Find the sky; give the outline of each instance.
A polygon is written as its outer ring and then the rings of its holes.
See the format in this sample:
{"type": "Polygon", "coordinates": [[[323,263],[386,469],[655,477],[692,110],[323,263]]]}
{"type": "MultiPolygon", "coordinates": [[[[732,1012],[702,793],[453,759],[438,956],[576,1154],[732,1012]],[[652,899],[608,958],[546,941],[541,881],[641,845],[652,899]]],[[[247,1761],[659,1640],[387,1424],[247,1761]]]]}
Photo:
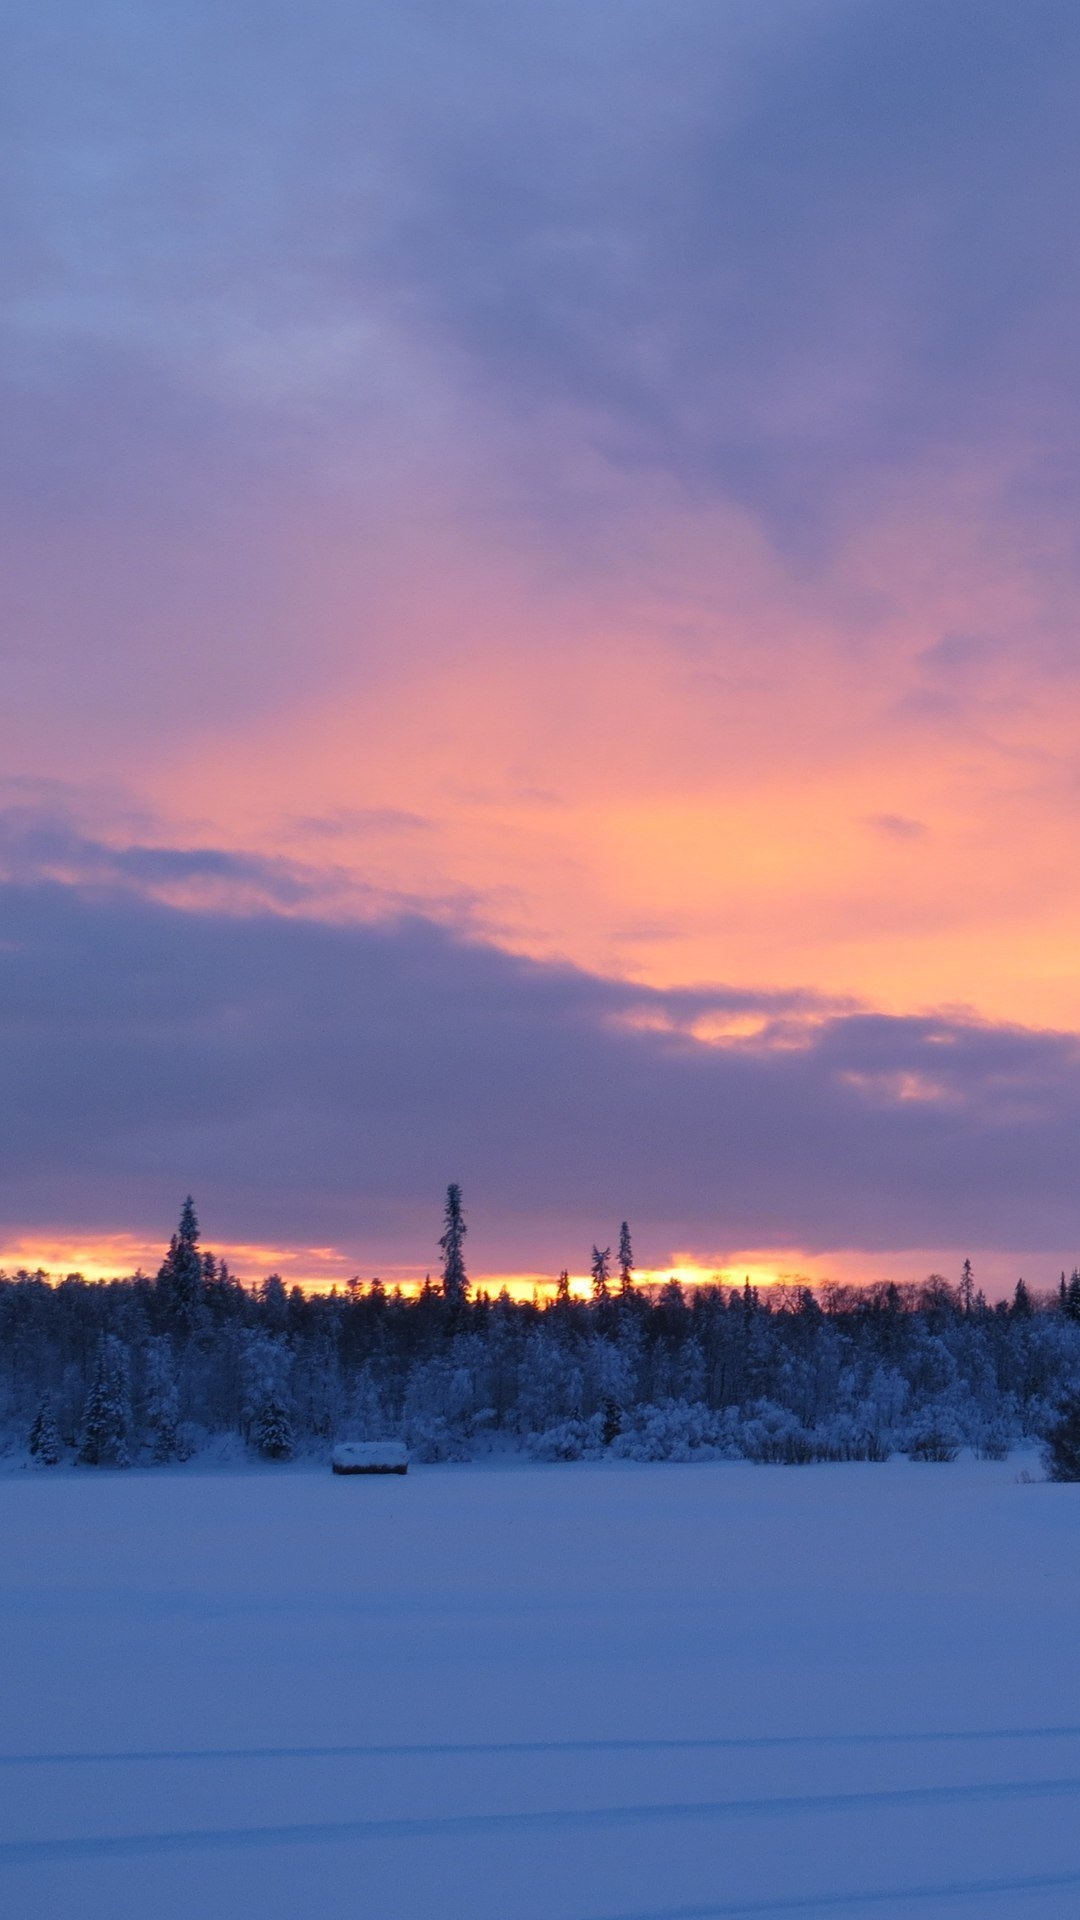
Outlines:
{"type": "Polygon", "coordinates": [[[0,349],[0,1263],[117,1271],[154,1260],[190,1188],[208,1239],[249,1275],[408,1277],[435,1266],[442,1191],[464,1184],[476,1276],[578,1273],[629,1217],[642,1270],[905,1280],[973,1258],[989,1289],[1051,1282],[1080,1256],[1080,750],[1080,363],[1077,358],[1080,14],[1071,0],[555,0],[312,0],[302,9],[268,0],[10,0],[0,32],[0,349]]]}

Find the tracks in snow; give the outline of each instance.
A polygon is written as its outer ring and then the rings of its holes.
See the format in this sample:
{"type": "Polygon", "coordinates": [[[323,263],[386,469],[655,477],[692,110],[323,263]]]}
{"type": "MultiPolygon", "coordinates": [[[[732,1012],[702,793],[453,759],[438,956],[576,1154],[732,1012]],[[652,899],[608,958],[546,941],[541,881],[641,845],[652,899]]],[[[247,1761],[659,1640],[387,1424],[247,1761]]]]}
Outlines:
{"type": "MultiPolygon", "coordinates": [[[[0,1842],[0,1866],[149,1855],[366,1841],[570,1831],[610,1827],[769,1818],[785,1818],[1020,1801],[1080,1795],[1080,1776],[1043,1781],[990,1783],[823,1794],[777,1796],[676,1803],[653,1803],[597,1808],[564,1808],[538,1811],[295,1823],[250,1827],[181,1829],[120,1835],[94,1835],[0,1842]]],[[[722,1907],[668,1910],[667,1915],[623,1916],[623,1920],[687,1920],[692,1915],[769,1912],[769,1907],[722,1907]]]]}

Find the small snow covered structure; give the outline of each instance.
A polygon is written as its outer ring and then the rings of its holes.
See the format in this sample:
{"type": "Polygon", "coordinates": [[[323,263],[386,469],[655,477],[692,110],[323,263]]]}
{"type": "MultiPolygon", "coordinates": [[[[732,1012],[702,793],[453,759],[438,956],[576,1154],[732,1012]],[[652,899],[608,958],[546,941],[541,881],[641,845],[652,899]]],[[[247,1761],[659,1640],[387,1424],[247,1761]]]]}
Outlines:
{"type": "Polygon", "coordinates": [[[402,1443],[394,1441],[344,1442],[334,1448],[332,1456],[332,1469],[335,1474],[406,1474],[408,1467],[408,1451],[402,1443]]]}

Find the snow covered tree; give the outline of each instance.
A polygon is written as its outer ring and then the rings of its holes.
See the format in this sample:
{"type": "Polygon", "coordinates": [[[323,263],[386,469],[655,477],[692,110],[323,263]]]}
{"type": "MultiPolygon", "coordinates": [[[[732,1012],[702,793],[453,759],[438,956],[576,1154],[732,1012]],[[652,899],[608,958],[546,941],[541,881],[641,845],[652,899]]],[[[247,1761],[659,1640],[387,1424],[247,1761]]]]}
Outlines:
{"type": "Polygon", "coordinates": [[[583,1376],[573,1350],[560,1340],[553,1339],[547,1329],[541,1325],[532,1330],[525,1341],[517,1371],[516,1409],[518,1426],[522,1432],[542,1432],[564,1417],[580,1414],[582,1401],[583,1376]]]}
{"type": "Polygon", "coordinates": [[[590,1268],[592,1283],[592,1296],[595,1301],[605,1300],[609,1297],[610,1247],[601,1250],[595,1244],[592,1249],[590,1268]]]}
{"type": "Polygon", "coordinates": [[[461,1186],[456,1183],[448,1185],[444,1217],[444,1231],[438,1243],[443,1254],[443,1293],[447,1301],[459,1305],[467,1299],[468,1281],[463,1252],[463,1245],[467,1230],[463,1214],[461,1186]]]}
{"type": "Polygon", "coordinates": [[[298,1344],[293,1367],[291,1398],[298,1426],[310,1434],[325,1438],[334,1435],[339,1429],[346,1403],[336,1347],[326,1331],[318,1331],[298,1344]]]}
{"type": "Polygon", "coordinates": [[[200,1231],[193,1201],[189,1194],[184,1203],[177,1232],[172,1236],[168,1253],[158,1273],[156,1287],[167,1316],[180,1333],[190,1333],[199,1322],[204,1280],[204,1262],[199,1250],[200,1231]]]}
{"type": "Polygon", "coordinates": [[[144,1418],[155,1464],[165,1464],[182,1454],[179,1426],[179,1395],[172,1342],[166,1335],[150,1340],[146,1351],[145,1400],[144,1418]]]}
{"type": "Polygon", "coordinates": [[[124,1345],[116,1335],[104,1334],[100,1340],[94,1377],[84,1410],[82,1443],[79,1455],[80,1463],[90,1465],[113,1465],[123,1467],[130,1466],[129,1440],[131,1429],[128,1356],[124,1345]]]}
{"type": "MultiPolygon", "coordinates": [[[[966,1271],[954,1289],[936,1277],[922,1286],[775,1290],[713,1286],[621,1291],[629,1248],[619,1233],[618,1300],[609,1297],[609,1249],[593,1249],[594,1303],[577,1303],[564,1272],[550,1304],[466,1295],[459,1193],[444,1234],[452,1305],[438,1283],[409,1294],[373,1284],[319,1296],[290,1291],[277,1279],[248,1290],[202,1256],[202,1293],[192,1331],[166,1288],[141,1277],[92,1286],[73,1275],[54,1287],[38,1274],[0,1275],[0,1418],[4,1440],[24,1440],[39,1395],[48,1385],[64,1457],[109,1465],[128,1456],[168,1460],[188,1435],[236,1432],[271,1456],[348,1431],[372,1438],[403,1434],[430,1458],[462,1458],[495,1431],[540,1439],[553,1457],[602,1456],[605,1430],[615,1455],[688,1458],[705,1445],[758,1458],[884,1458],[890,1449],[945,1461],[962,1445],[996,1458],[1018,1439],[1049,1433],[1061,1395],[1080,1384],[1080,1273],[1050,1297],[1025,1287],[1019,1303],[987,1305],[966,1271]]],[[[164,1270],[170,1286],[198,1250],[194,1208],[186,1209],[164,1270]]],[[[45,1423],[34,1421],[35,1461],[47,1458],[45,1423]]]]}
{"type": "Polygon", "coordinates": [[[45,1466],[59,1465],[62,1455],[62,1445],[49,1396],[45,1395],[41,1401],[28,1438],[29,1451],[32,1456],[40,1458],[45,1466]]]}
{"type": "Polygon", "coordinates": [[[348,1429],[351,1435],[363,1440],[381,1439],[393,1434],[394,1427],[386,1411],[385,1402],[371,1364],[367,1362],[361,1367],[354,1386],[349,1408],[348,1429]]]}
{"type": "Polygon", "coordinates": [[[605,1448],[610,1447],[618,1437],[622,1429],[622,1414],[617,1401],[609,1397],[603,1403],[601,1435],[602,1443],[605,1448]]]}
{"type": "Polygon", "coordinates": [[[264,1421],[270,1408],[287,1409],[291,1398],[289,1390],[293,1356],[285,1341],[260,1329],[245,1329],[241,1337],[239,1355],[241,1379],[241,1428],[248,1442],[262,1452],[261,1437],[264,1421]]]}
{"type": "Polygon", "coordinates": [[[263,1304],[266,1323],[274,1333],[284,1332],[288,1322],[288,1295],[284,1282],[279,1274],[271,1273],[263,1282],[258,1291],[263,1304]]]}
{"type": "Polygon", "coordinates": [[[274,1460],[282,1460],[291,1457],[294,1444],[292,1428],[287,1410],[279,1400],[272,1396],[265,1400],[256,1417],[253,1434],[255,1447],[262,1457],[274,1460]]]}
{"type": "Polygon", "coordinates": [[[1080,1391],[1073,1391],[1063,1398],[1059,1406],[1057,1418],[1046,1434],[1044,1459],[1050,1480],[1062,1482],[1080,1481],[1080,1391]]]}
{"type": "Polygon", "coordinates": [[[634,1261],[630,1229],[627,1221],[622,1221],[620,1229],[618,1251],[618,1261],[620,1284],[620,1291],[625,1294],[631,1291],[633,1283],[634,1261]]]}

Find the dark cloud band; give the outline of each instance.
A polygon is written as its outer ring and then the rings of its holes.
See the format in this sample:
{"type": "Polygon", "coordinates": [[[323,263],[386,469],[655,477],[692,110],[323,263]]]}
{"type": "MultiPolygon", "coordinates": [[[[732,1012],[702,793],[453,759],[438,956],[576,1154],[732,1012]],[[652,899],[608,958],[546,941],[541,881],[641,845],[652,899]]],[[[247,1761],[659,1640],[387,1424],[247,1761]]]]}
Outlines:
{"type": "Polygon", "coordinates": [[[565,966],[527,962],[413,915],[338,927],[285,913],[187,912],[110,883],[22,882],[0,887],[0,1149],[4,1225],[154,1226],[171,1215],[177,1192],[192,1186],[220,1238],[382,1248],[382,1258],[423,1258],[423,1224],[448,1177],[467,1184],[491,1268],[558,1265],[606,1219],[633,1214],[642,1248],[678,1245],[1072,1245],[1079,1226],[1073,1147],[1080,1118],[1080,1056],[1074,1038],[941,1017],[893,1018],[780,994],[655,992],[565,966]]]}

